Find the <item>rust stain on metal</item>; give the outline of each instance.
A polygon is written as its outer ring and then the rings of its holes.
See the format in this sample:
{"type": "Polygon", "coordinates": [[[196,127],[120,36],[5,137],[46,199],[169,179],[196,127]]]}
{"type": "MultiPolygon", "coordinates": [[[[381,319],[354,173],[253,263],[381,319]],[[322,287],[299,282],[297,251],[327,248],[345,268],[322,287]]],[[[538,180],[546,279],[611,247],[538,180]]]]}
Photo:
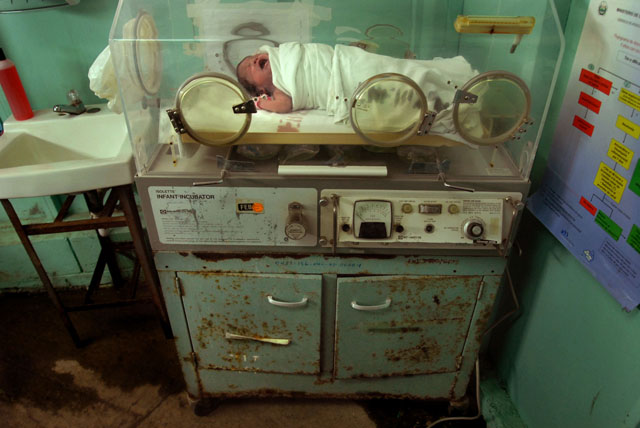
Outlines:
{"type": "MultiPolygon", "coordinates": [[[[193,252],[192,254],[196,257],[202,260],[215,262],[225,260],[234,259],[238,259],[242,261],[249,261],[255,259],[262,259],[266,256],[263,254],[231,253],[223,253],[201,252],[193,252]]],[[[309,257],[309,255],[303,254],[273,253],[275,254],[268,254],[269,258],[279,259],[283,258],[302,259],[309,257]]]]}
{"type": "MultiPolygon", "coordinates": [[[[409,394],[392,394],[376,392],[333,393],[322,392],[314,393],[284,390],[272,388],[259,389],[233,392],[208,393],[202,397],[210,397],[215,398],[219,397],[230,398],[261,398],[276,397],[299,398],[318,398],[341,399],[390,399],[413,400],[441,400],[442,396],[436,396],[409,394]]],[[[323,380],[318,384],[325,384],[323,380]]]]}
{"type": "Polygon", "coordinates": [[[437,342],[428,339],[412,347],[401,349],[389,349],[385,350],[384,354],[387,360],[391,362],[396,363],[401,361],[405,363],[411,363],[412,365],[423,364],[425,368],[428,367],[438,360],[440,356],[441,349],[437,342]]]}
{"type": "Polygon", "coordinates": [[[461,260],[455,259],[445,259],[427,258],[429,259],[423,258],[419,258],[415,259],[410,259],[405,262],[410,265],[413,264],[459,264],[461,260]]]}
{"type": "MultiPolygon", "coordinates": [[[[255,259],[263,259],[265,256],[270,259],[289,259],[300,260],[308,258],[319,257],[327,261],[342,259],[386,260],[392,260],[397,258],[401,258],[404,256],[385,254],[341,254],[338,256],[332,256],[320,253],[316,254],[282,253],[257,254],[253,253],[225,253],[203,252],[190,252],[194,256],[202,260],[215,262],[224,260],[237,259],[244,261],[249,261],[255,259]]],[[[409,264],[459,264],[459,261],[454,259],[441,259],[431,258],[427,259],[420,258],[405,260],[409,264]]],[[[179,253],[183,255],[186,253],[179,253]]]]}
{"type": "Polygon", "coordinates": [[[401,333],[418,332],[422,331],[422,327],[406,326],[394,326],[392,327],[371,327],[367,329],[372,333],[381,333],[394,334],[401,333]]]}
{"type": "Polygon", "coordinates": [[[40,215],[44,214],[42,210],[40,209],[39,205],[36,204],[29,209],[29,215],[33,216],[40,215]]]}

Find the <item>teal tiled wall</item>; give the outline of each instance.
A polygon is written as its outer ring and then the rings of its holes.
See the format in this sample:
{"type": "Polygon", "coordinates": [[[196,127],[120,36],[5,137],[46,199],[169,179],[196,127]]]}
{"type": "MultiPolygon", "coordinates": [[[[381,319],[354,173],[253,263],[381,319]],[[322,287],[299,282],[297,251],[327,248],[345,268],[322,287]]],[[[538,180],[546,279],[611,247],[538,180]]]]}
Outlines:
{"type": "MultiPolygon", "coordinates": [[[[87,72],[96,57],[108,43],[108,35],[117,4],[115,0],[85,0],[74,6],[41,11],[7,14],[0,14],[0,46],[8,57],[15,63],[33,109],[50,109],[54,104],[67,103],[66,94],[70,88],[76,89],[85,103],[105,102],[96,97],[89,88],[87,72]]],[[[64,234],[33,237],[34,245],[54,284],[64,286],[88,285],[99,250],[94,231],[64,234]]],[[[41,283],[17,236],[10,225],[4,210],[0,210],[0,290],[41,288],[41,283]]],[[[23,222],[34,222],[49,221],[54,218],[62,201],[61,197],[15,199],[11,201],[23,222]]],[[[11,112],[3,94],[0,90],[0,118],[7,118],[11,112]]],[[[81,213],[87,209],[80,196],[73,205],[71,213],[81,213]]],[[[126,233],[120,232],[116,235],[127,237],[126,233]]],[[[109,280],[108,274],[104,275],[105,282],[109,280]]]]}
{"type": "MultiPolygon", "coordinates": [[[[545,227],[527,211],[523,219],[517,239],[522,249],[522,256],[513,255],[511,269],[521,304],[520,314],[507,330],[493,336],[491,351],[510,396],[525,423],[531,428],[599,428],[603,427],[640,428],[640,309],[627,313],[545,227]]],[[[566,23],[566,46],[565,55],[532,174],[533,188],[537,187],[545,168],[553,134],[580,36],[589,0],[557,0],[561,23],[566,23]]],[[[503,303],[507,309],[511,299],[506,296],[503,303]]]]}
{"type": "MultiPolygon", "coordinates": [[[[637,427],[640,423],[640,339],[640,312],[626,313],[543,226],[528,213],[523,221],[519,237],[524,256],[514,258],[511,267],[521,301],[521,315],[501,334],[494,337],[492,352],[510,395],[525,422],[531,427],[637,427]]],[[[16,63],[34,108],[48,108],[65,100],[66,91],[74,86],[86,102],[98,102],[88,88],[87,69],[107,42],[109,27],[117,2],[113,0],[84,0],[77,6],[60,10],[0,16],[0,45],[16,63]]],[[[556,113],[559,109],[588,0],[557,0],[561,23],[567,23],[567,51],[558,86],[534,169],[534,186],[541,175],[550,148],[556,113]]],[[[86,257],[77,257],[74,247],[81,247],[87,255],[91,244],[74,242],[77,237],[68,237],[59,242],[41,244],[53,269],[60,261],[61,248],[69,248],[69,267],[60,268],[59,281],[73,283],[91,263],[86,257]]],[[[20,283],[12,272],[25,273],[30,265],[19,257],[22,250],[11,236],[0,213],[0,244],[13,241],[13,245],[0,246],[0,287],[20,283]],[[13,267],[9,274],[2,272],[7,265],[13,267]]],[[[25,216],[49,215],[53,202],[47,198],[37,198],[20,204],[18,210],[25,216]]],[[[6,117],[9,109],[0,94],[0,117],[6,117]]]]}

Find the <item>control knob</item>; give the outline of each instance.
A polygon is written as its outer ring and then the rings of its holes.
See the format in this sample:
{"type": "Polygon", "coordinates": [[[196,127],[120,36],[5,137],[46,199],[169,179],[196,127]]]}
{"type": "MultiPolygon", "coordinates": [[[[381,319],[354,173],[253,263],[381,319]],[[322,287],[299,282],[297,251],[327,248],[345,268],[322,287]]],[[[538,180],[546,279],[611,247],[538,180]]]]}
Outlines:
{"type": "Polygon", "coordinates": [[[466,237],[470,239],[475,240],[482,238],[485,228],[484,224],[481,220],[475,219],[466,220],[463,226],[463,232],[466,237]]]}
{"type": "Polygon", "coordinates": [[[303,238],[306,234],[306,228],[302,211],[302,205],[298,202],[293,202],[288,205],[288,215],[284,231],[286,236],[290,239],[295,240],[299,240],[303,238]]]}

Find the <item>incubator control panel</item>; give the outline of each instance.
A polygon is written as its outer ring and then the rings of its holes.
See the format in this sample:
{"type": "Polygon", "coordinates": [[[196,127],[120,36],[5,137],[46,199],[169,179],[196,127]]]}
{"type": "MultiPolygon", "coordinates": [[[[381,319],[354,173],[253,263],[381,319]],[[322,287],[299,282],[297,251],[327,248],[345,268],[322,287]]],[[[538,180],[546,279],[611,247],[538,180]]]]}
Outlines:
{"type": "Polygon", "coordinates": [[[322,191],[320,197],[320,237],[321,245],[329,246],[363,248],[427,246],[431,244],[487,245],[500,244],[507,236],[514,216],[513,201],[520,201],[522,197],[520,193],[486,192],[411,191],[326,189],[322,191]]]}
{"type": "Polygon", "coordinates": [[[238,187],[224,187],[204,186],[200,187],[178,186],[150,186],[148,190],[155,227],[160,245],[188,245],[196,247],[200,246],[313,247],[317,246],[317,213],[318,195],[316,189],[308,188],[238,187]]]}
{"type": "Polygon", "coordinates": [[[319,190],[314,188],[149,186],[147,190],[153,215],[153,228],[159,244],[169,246],[230,246],[255,247],[358,248],[426,248],[447,245],[478,247],[502,243],[510,233],[512,221],[517,211],[513,206],[522,199],[521,193],[487,192],[383,190],[360,189],[331,189],[319,190]]]}

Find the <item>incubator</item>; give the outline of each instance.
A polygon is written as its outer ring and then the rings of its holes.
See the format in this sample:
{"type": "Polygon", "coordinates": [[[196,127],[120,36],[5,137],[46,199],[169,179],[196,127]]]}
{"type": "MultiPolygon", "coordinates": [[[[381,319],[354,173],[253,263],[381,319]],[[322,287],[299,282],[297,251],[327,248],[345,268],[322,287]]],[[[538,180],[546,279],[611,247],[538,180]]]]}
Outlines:
{"type": "MultiPolygon", "coordinates": [[[[302,162],[314,174],[345,174],[359,174],[365,166],[387,164],[386,176],[421,174],[423,179],[441,182],[528,179],[552,91],[563,42],[552,2],[528,2],[464,0],[441,2],[436,0],[344,2],[332,0],[299,1],[120,0],[110,37],[110,44],[139,175],[210,177],[262,169],[265,159],[283,165],[282,174],[290,173],[287,166],[302,162]],[[325,44],[343,52],[345,47],[372,54],[380,61],[334,55],[329,66],[334,68],[327,97],[340,106],[278,113],[255,109],[254,95],[237,82],[236,67],[243,58],[266,48],[276,49],[290,42],[325,44]],[[443,63],[455,57],[469,66],[470,73],[460,73],[461,66],[435,66],[423,74],[402,73],[406,68],[389,65],[407,62],[443,63]]],[[[310,80],[323,78],[311,67],[280,79],[298,80],[299,88],[289,87],[284,92],[309,92],[314,85],[324,92],[327,86],[310,80]]]]}
{"type": "Polygon", "coordinates": [[[388,397],[444,399],[462,405],[529,187],[529,175],[543,126],[564,42],[552,1],[480,0],[310,0],[290,1],[120,0],[111,33],[110,45],[137,167],[136,183],[189,395],[199,403],[218,396],[313,395],[336,397],[388,397]],[[258,52],[268,52],[274,87],[291,98],[292,111],[277,113],[260,108],[268,104],[240,83],[235,69],[243,59],[258,52]]]}

